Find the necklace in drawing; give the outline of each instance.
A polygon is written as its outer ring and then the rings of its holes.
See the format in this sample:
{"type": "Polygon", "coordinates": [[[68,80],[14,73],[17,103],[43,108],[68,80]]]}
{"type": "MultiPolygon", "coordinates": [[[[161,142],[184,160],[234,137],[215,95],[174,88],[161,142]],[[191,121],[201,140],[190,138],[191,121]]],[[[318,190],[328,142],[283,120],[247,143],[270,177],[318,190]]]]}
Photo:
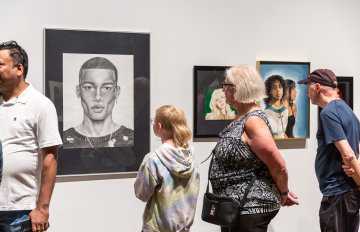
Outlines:
{"type": "MultiPolygon", "coordinates": [[[[112,138],[112,134],[113,135],[111,132],[109,140],[107,142],[107,147],[115,147],[115,144],[117,140],[114,138],[112,138]]],[[[89,145],[93,148],[95,148],[93,144],[91,143],[90,139],[86,136],[85,135],[87,142],[88,140],[89,145]]]]}
{"type": "Polygon", "coordinates": [[[279,117],[278,117],[280,120],[282,128],[282,131],[285,131],[283,121],[284,115],[283,117],[282,113],[279,113],[279,117]]]}

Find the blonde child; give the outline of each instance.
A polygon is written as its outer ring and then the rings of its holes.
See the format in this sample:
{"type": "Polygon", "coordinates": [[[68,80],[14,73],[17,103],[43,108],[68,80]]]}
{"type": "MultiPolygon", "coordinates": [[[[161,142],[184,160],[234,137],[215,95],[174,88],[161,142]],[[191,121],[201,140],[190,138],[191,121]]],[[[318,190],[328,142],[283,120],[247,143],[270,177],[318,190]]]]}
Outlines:
{"type": "Polygon", "coordinates": [[[134,185],[136,197],[147,203],[143,215],[143,223],[142,232],[148,232],[158,231],[165,232],[178,232],[189,231],[194,219],[197,199],[199,190],[200,178],[197,166],[194,161],[193,150],[188,143],[191,138],[191,131],[187,124],[184,112],[176,106],[170,105],[164,105],[157,109],[155,119],[152,121],[154,134],[160,138],[162,143],[156,150],[147,154],[144,158],[137,175],[134,185]]]}

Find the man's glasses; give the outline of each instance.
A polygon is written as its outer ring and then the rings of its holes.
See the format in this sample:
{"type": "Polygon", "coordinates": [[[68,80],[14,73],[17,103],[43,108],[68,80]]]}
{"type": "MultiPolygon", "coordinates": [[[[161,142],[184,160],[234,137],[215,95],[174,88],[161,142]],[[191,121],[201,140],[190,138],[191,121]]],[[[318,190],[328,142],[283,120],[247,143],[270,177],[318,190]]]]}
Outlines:
{"type": "Polygon", "coordinates": [[[154,125],[155,121],[155,119],[153,118],[150,119],[150,124],[153,125],[154,125]]]}
{"type": "Polygon", "coordinates": [[[236,85],[232,84],[231,84],[223,82],[222,81],[221,86],[223,89],[224,89],[229,86],[235,87],[234,86],[236,85]]]}

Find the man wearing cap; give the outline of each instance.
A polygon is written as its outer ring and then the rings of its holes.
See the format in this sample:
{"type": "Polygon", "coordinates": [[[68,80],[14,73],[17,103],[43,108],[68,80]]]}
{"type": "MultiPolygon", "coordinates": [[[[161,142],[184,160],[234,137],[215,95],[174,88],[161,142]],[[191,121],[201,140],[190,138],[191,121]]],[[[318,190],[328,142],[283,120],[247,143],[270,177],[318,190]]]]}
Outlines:
{"type": "Polygon", "coordinates": [[[28,68],[28,56],[24,49],[14,41],[0,43],[0,120],[1,124],[0,139],[2,144],[3,158],[2,181],[0,187],[0,232],[13,232],[26,231],[21,229],[22,222],[32,221],[32,231],[46,231],[48,227],[49,205],[56,177],[57,165],[57,147],[62,144],[58,128],[57,114],[53,103],[25,80],[28,68]]]}
{"type": "Polygon", "coordinates": [[[317,135],[318,147],[315,162],[315,169],[320,189],[323,195],[319,212],[321,231],[352,232],[357,232],[359,227],[359,218],[360,192],[357,187],[360,179],[358,175],[359,165],[357,159],[359,150],[360,132],[360,125],[359,121],[349,106],[342,100],[338,98],[337,80],[335,75],[331,70],[325,69],[318,69],[313,72],[305,79],[297,82],[307,85],[307,93],[312,103],[322,108],[319,118],[317,135]],[[348,177],[342,168],[343,163],[349,168],[353,178],[348,177]]]}

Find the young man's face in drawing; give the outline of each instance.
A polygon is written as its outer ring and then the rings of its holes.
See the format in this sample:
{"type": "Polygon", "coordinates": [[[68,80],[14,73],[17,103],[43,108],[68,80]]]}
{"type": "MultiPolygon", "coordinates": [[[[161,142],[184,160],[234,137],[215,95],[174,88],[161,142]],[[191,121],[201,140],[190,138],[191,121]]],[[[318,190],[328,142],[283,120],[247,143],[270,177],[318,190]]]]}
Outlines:
{"type": "Polygon", "coordinates": [[[84,110],[84,116],[89,118],[94,121],[102,121],[111,116],[114,105],[117,98],[119,94],[119,88],[116,83],[115,74],[113,70],[105,69],[85,69],[76,90],[78,98],[81,98],[81,103],[84,110]]]}

